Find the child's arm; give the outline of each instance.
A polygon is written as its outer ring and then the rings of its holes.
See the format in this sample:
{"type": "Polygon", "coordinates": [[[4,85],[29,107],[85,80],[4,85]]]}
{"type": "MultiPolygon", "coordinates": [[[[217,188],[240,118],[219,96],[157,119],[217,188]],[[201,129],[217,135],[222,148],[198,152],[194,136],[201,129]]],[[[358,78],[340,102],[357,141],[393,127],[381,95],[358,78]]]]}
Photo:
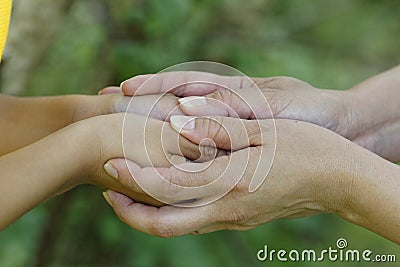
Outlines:
{"type": "Polygon", "coordinates": [[[48,97],[15,97],[0,95],[0,156],[13,151],[32,143],[70,124],[80,120],[94,116],[116,112],[114,103],[120,101],[124,97],[118,95],[96,96],[72,95],[48,97]]]}
{"type": "Polygon", "coordinates": [[[142,166],[171,166],[171,160],[185,161],[180,151],[190,151],[184,156],[194,159],[199,157],[198,147],[182,137],[178,141],[178,135],[167,123],[135,114],[128,114],[120,113],[93,117],[70,125],[34,143],[24,147],[16,151],[0,157],[0,229],[3,229],[33,207],[52,196],[66,191],[82,183],[89,183],[112,189],[123,193],[137,200],[155,204],[161,204],[149,197],[137,187],[138,193],[134,193],[125,188],[115,179],[109,176],[103,169],[103,164],[110,158],[118,158],[125,157],[137,162],[142,166]]]}

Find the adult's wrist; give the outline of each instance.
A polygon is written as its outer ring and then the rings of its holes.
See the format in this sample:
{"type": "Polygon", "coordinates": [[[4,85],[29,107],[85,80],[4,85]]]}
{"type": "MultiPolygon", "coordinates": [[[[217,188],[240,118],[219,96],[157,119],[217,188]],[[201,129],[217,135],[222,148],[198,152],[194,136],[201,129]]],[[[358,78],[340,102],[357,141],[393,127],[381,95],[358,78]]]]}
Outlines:
{"type": "MultiPolygon", "coordinates": [[[[326,127],[332,130],[346,138],[351,140],[353,136],[357,136],[359,130],[358,127],[358,122],[363,114],[359,114],[357,108],[359,100],[355,94],[350,90],[321,90],[324,98],[323,103],[333,103],[333,109],[328,111],[328,121],[330,121],[326,127]]],[[[323,116],[324,112],[320,115],[323,116]]]]}
{"type": "Polygon", "coordinates": [[[373,130],[377,128],[382,127],[386,124],[395,123],[396,121],[400,121],[400,111],[398,103],[400,102],[400,94],[399,81],[394,80],[393,76],[397,77],[394,69],[370,78],[352,87],[349,91],[353,95],[355,108],[354,107],[355,112],[358,117],[359,129],[358,136],[365,132],[373,130]]]}
{"type": "Polygon", "coordinates": [[[392,162],[396,162],[400,161],[400,153],[398,149],[400,142],[400,111],[398,104],[400,101],[400,92],[395,85],[384,83],[386,74],[384,73],[368,80],[356,86],[350,90],[355,97],[356,101],[355,105],[356,116],[355,125],[358,125],[357,130],[351,140],[384,158],[392,162]]]}
{"type": "Polygon", "coordinates": [[[390,239],[396,242],[400,242],[400,231],[398,227],[400,220],[398,214],[400,214],[400,209],[398,205],[398,200],[400,184],[400,167],[362,148],[357,146],[351,154],[351,158],[347,159],[349,162],[343,169],[343,176],[345,180],[341,189],[342,193],[341,195],[340,208],[336,210],[336,213],[346,220],[353,223],[361,226],[390,239]]]}

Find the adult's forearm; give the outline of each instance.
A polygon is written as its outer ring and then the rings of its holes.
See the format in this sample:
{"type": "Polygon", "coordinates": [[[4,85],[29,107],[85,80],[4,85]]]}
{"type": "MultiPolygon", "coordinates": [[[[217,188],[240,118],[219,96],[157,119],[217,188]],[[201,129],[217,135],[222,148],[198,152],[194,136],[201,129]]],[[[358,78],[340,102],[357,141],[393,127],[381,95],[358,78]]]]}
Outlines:
{"type": "Polygon", "coordinates": [[[372,77],[353,87],[349,92],[354,95],[355,102],[351,103],[355,106],[349,109],[354,114],[352,123],[356,126],[357,131],[357,137],[353,140],[361,145],[374,152],[393,162],[400,162],[400,65],[394,68],[372,77]]]}
{"type": "Polygon", "coordinates": [[[349,172],[347,188],[342,189],[348,193],[343,211],[341,214],[345,219],[368,229],[385,237],[400,245],[400,167],[383,159],[376,155],[361,148],[352,155],[353,160],[349,160],[348,167],[349,172]]]}
{"type": "MultiPolygon", "coordinates": [[[[376,116],[380,115],[379,120],[382,117],[386,119],[390,119],[395,117],[398,118],[400,117],[400,111],[398,108],[398,104],[400,100],[400,65],[384,72],[371,77],[364,81],[356,85],[349,90],[359,95],[361,102],[359,103],[363,103],[371,105],[374,109],[376,116]],[[384,111],[392,111],[389,113],[384,111]]],[[[366,111],[371,109],[371,106],[367,106],[362,109],[366,111]]]]}

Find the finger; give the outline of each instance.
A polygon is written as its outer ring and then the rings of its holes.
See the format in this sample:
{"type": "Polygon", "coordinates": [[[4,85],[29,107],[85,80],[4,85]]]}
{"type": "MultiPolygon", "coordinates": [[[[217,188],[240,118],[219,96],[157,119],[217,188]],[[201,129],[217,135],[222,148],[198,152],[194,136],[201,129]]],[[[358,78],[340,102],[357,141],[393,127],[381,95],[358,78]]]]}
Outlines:
{"type": "Polygon", "coordinates": [[[186,158],[192,160],[204,161],[212,159],[217,153],[217,147],[200,147],[185,138],[172,129],[169,123],[160,121],[153,118],[149,118],[135,114],[126,113],[123,118],[123,125],[122,134],[123,140],[122,144],[126,158],[134,159],[137,164],[143,167],[148,166],[167,167],[176,164],[186,162],[186,158]],[[142,131],[138,131],[139,126],[143,127],[142,131]]]}
{"type": "Polygon", "coordinates": [[[148,120],[148,126],[146,126],[144,139],[146,152],[152,164],[147,166],[167,166],[160,163],[159,160],[161,152],[169,162],[168,166],[184,163],[189,159],[190,160],[200,162],[208,161],[214,158],[218,155],[223,155],[224,153],[214,146],[204,146],[195,144],[179,134],[171,128],[170,123],[163,123],[162,128],[159,128],[159,137],[155,136],[158,127],[156,126],[152,127],[152,124],[158,124],[161,122],[154,120],[148,120]],[[151,136],[151,138],[146,138],[147,136],[151,136]],[[154,149],[155,147],[159,149],[154,149]]]}
{"type": "Polygon", "coordinates": [[[187,234],[205,226],[210,221],[214,220],[215,215],[212,212],[212,208],[209,206],[200,207],[191,209],[168,206],[158,208],[138,203],[119,193],[112,191],[107,191],[108,197],[115,212],[119,218],[133,228],[145,233],[165,238],[187,234]]]}
{"type": "MultiPolygon", "coordinates": [[[[190,141],[186,138],[180,135],[173,130],[169,124],[165,123],[164,128],[161,134],[161,139],[162,141],[161,146],[164,152],[169,159],[171,164],[169,165],[174,165],[184,163],[189,159],[190,160],[200,162],[208,161],[214,158],[217,154],[221,154],[216,147],[208,146],[200,146],[190,141]]],[[[160,156],[154,153],[154,159],[160,156]]],[[[151,157],[152,151],[147,151],[151,157]]],[[[149,140],[149,142],[154,142],[153,140],[149,140]]]]}
{"type": "Polygon", "coordinates": [[[179,146],[174,146],[170,149],[175,153],[171,156],[177,156],[176,158],[171,158],[171,162],[174,164],[179,164],[184,163],[188,160],[183,159],[185,158],[188,159],[195,162],[204,162],[209,161],[215,158],[220,156],[227,155],[229,152],[223,149],[218,149],[213,142],[207,142],[208,140],[204,142],[200,142],[198,145],[190,141],[186,138],[180,135],[178,135],[179,142],[179,146]],[[183,158],[178,156],[184,156],[183,158]],[[175,150],[178,149],[178,151],[175,150]]]}
{"type": "Polygon", "coordinates": [[[253,82],[250,78],[243,76],[223,76],[205,72],[191,71],[177,71],[175,72],[167,72],[156,74],[139,75],[125,81],[121,85],[123,93],[130,96],[134,95],[157,94],[167,92],[173,93],[177,96],[201,95],[205,95],[223,88],[230,88],[234,90],[245,88],[254,87],[253,82]]]}
{"type": "MultiPolygon", "coordinates": [[[[243,163],[248,161],[248,152],[245,148],[237,153],[232,153],[229,157],[222,156],[210,161],[203,163],[185,163],[169,168],[144,168],[139,171],[131,173],[138,185],[148,194],[156,199],[169,204],[175,204],[184,202],[187,207],[186,201],[192,199],[198,200],[195,205],[203,204],[208,201],[207,197],[214,197],[218,198],[229,192],[240,179],[246,167],[243,163]],[[202,181],[209,181],[211,178],[211,182],[200,184],[195,184],[202,181]],[[189,184],[190,188],[185,188],[185,182],[189,184]]],[[[135,142],[138,142],[137,138],[143,138],[148,136],[147,130],[152,131],[153,137],[144,139],[144,143],[149,142],[148,145],[135,147],[135,149],[125,149],[127,159],[139,154],[146,156],[137,160],[137,163],[141,166],[168,166],[172,163],[164,157],[160,157],[160,153],[166,153],[161,149],[165,147],[161,143],[162,138],[158,137],[155,131],[159,131],[158,125],[149,125],[141,137],[135,137],[135,142]],[[155,147],[159,149],[150,149],[146,150],[146,147],[155,147]]],[[[136,128],[127,126],[123,134],[129,138],[124,140],[124,144],[129,144],[133,142],[129,140],[134,135],[130,132],[136,128]]],[[[179,151],[174,151],[179,146],[167,141],[165,146],[173,146],[164,148],[169,152],[178,155],[179,151]]],[[[148,119],[148,124],[158,124],[163,122],[148,119]]],[[[168,126],[169,131],[178,137],[179,135],[168,126]]],[[[173,136],[165,130],[168,136],[173,136]]],[[[127,121],[124,122],[126,127],[127,121]]]]}
{"type": "Polygon", "coordinates": [[[115,159],[111,159],[105,164],[105,168],[108,174],[109,174],[116,179],[122,184],[131,190],[142,194],[146,194],[141,188],[135,181],[133,177],[132,173],[140,171],[140,166],[133,162],[127,159],[123,158],[117,158],[115,159]]]}
{"type": "Polygon", "coordinates": [[[133,176],[140,187],[148,194],[154,198],[164,203],[186,207],[190,207],[202,205],[209,203],[220,198],[229,192],[240,180],[243,176],[246,170],[254,170],[258,162],[249,160],[251,153],[257,153],[257,148],[246,148],[233,153],[229,156],[222,156],[208,162],[200,163],[186,163],[167,168],[144,168],[133,176]]]}
{"type": "MultiPolygon", "coordinates": [[[[147,95],[131,97],[127,97],[122,95],[115,97],[110,105],[109,104],[111,112],[125,112],[134,113],[158,119],[158,120],[169,121],[169,117],[173,115],[184,115],[179,106],[178,98],[171,94],[159,94],[157,95],[147,95]]],[[[99,95],[103,95],[116,94],[116,93],[121,94],[121,89],[118,87],[107,87],[99,92],[99,95]]]]}
{"type": "Polygon", "coordinates": [[[213,116],[208,118],[191,117],[183,116],[172,116],[171,122],[172,127],[183,136],[195,143],[200,143],[204,139],[213,141],[216,147],[221,148],[226,150],[230,149],[237,152],[231,154],[231,155],[244,150],[242,149],[251,146],[257,150],[258,155],[254,160],[243,159],[236,163],[246,166],[243,162],[250,163],[260,164],[260,167],[256,169],[255,173],[251,175],[252,179],[249,186],[249,191],[253,192],[259,188],[263,183],[270,169],[275,154],[276,140],[275,124],[274,120],[244,120],[233,118],[217,116],[213,116]]]}
{"type": "Polygon", "coordinates": [[[111,87],[107,87],[103,89],[98,92],[98,95],[111,94],[122,94],[122,91],[120,87],[110,86],[111,87]]]}
{"type": "Polygon", "coordinates": [[[110,189],[120,192],[130,197],[136,201],[141,203],[145,203],[154,206],[162,206],[162,203],[147,195],[140,187],[135,181],[132,175],[132,171],[137,171],[140,167],[133,162],[126,159],[120,158],[109,160],[104,166],[105,171],[117,181],[117,185],[116,183],[115,186],[109,186],[110,189]]]}
{"type": "Polygon", "coordinates": [[[173,154],[170,159],[173,166],[174,165],[184,163],[187,161],[186,159],[196,162],[204,162],[209,161],[215,158],[220,156],[227,155],[228,151],[218,148],[215,143],[210,140],[204,140],[204,142],[194,143],[178,133],[172,129],[171,125],[169,125],[169,129],[163,130],[163,140],[165,140],[165,148],[173,154]],[[176,143],[176,139],[178,142],[176,143]]]}
{"type": "Polygon", "coordinates": [[[126,109],[124,110],[130,113],[134,113],[158,119],[158,120],[169,121],[170,116],[175,115],[182,115],[183,113],[179,107],[179,103],[177,97],[171,94],[158,94],[156,95],[148,95],[136,96],[128,99],[129,102],[125,104],[126,109]]]}
{"type": "Polygon", "coordinates": [[[216,147],[226,150],[233,150],[235,151],[246,147],[262,145],[262,131],[261,127],[273,127],[273,121],[244,120],[220,116],[201,117],[181,116],[171,116],[171,125],[173,129],[194,143],[199,144],[205,139],[210,139],[215,143],[216,147]]]}
{"type": "MultiPolygon", "coordinates": [[[[108,174],[118,181],[121,186],[110,189],[116,190],[132,198],[137,202],[144,203],[154,206],[161,206],[168,201],[161,202],[152,197],[153,191],[158,191],[155,195],[159,195],[161,190],[163,193],[165,188],[169,188],[170,185],[168,181],[163,180],[156,171],[155,169],[149,168],[143,170],[139,165],[127,159],[121,158],[116,158],[108,161],[104,166],[104,168],[108,174]],[[155,176],[159,179],[159,184],[157,184],[157,188],[153,188],[147,192],[142,189],[143,183],[140,179],[150,179],[155,176]]],[[[196,201],[188,191],[187,194],[170,194],[175,198],[171,198],[170,202],[184,204],[184,202],[189,203],[196,201]]]]}
{"type": "Polygon", "coordinates": [[[216,115],[246,119],[263,119],[272,118],[273,116],[266,98],[261,90],[257,86],[243,90],[239,90],[225,89],[219,90],[204,96],[191,96],[178,99],[181,108],[184,113],[188,115],[204,116],[209,115],[216,115]]]}
{"type": "MultiPolygon", "coordinates": [[[[181,162],[186,162],[183,157],[186,156],[193,160],[198,159],[201,155],[197,145],[190,142],[185,138],[176,133],[170,126],[169,123],[163,122],[154,118],[150,118],[136,114],[128,113],[122,115],[122,143],[117,142],[113,147],[121,145],[124,153],[124,157],[130,159],[135,159],[135,161],[138,165],[143,167],[148,166],[148,167],[152,166],[167,167],[172,165],[170,158],[172,155],[181,156],[182,160],[181,162]],[[181,146],[187,148],[183,153],[180,149],[181,146]]],[[[120,125],[115,126],[120,128],[120,125]]]]}
{"type": "Polygon", "coordinates": [[[157,163],[155,159],[160,158],[160,152],[164,154],[169,161],[170,165],[185,163],[187,159],[198,162],[203,162],[211,160],[217,156],[226,155],[226,151],[220,149],[215,146],[211,146],[206,143],[202,143],[198,145],[192,142],[172,129],[169,123],[162,123],[162,130],[160,129],[158,138],[155,136],[158,126],[151,126],[162,122],[153,119],[149,119],[145,129],[145,134],[144,138],[146,153],[153,164],[152,166],[166,166],[157,163]],[[153,147],[156,147],[160,149],[150,149],[153,147]],[[152,136],[152,138],[145,138],[148,136],[152,136]]]}

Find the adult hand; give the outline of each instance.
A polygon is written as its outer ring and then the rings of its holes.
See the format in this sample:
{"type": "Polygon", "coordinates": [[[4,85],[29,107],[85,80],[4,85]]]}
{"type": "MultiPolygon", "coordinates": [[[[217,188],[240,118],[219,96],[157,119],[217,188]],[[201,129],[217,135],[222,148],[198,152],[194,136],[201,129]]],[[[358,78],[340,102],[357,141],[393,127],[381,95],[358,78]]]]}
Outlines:
{"type": "MultiPolygon", "coordinates": [[[[108,191],[109,202],[121,220],[143,232],[163,237],[169,237],[191,233],[200,234],[224,229],[245,230],[280,218],[294,218],[329,212],[338,214],[348,221],[362,226],[400,244],[399,211],[400,167],[387,161],[365,149],[324,128],[306,122],[276,119],[277,141],[277,148],[273,164],[267,178],[255,192],[248,192],[254,175],[265,174],[266,165],[261,164],[269,161],[271,143],[263,138],[274,129],[272,120],[256,121],[223,117],[197,118],[191,130],[181,128],[190,117],[172,117],[171,122],[186,138],[196,143],[205,138],[212,138],[218,147],[236,150],[231,155],[218,157],[206,170],[192,173],[180,169],[200,169],[210,163],[189,163],[169,168],[141,168],[132,162],[129,163],[136,181],[153,188],[153,193],[176,198],[181,204],[184,199],[196,200],[203,203],[212,198],[215,193],[223,192],[232,187],[231,179],[222,179],[223,183],[216,183],[213,190],[202,186],[225,172],[227,177],[236,175],[240,164],[232,164],[232,168],[226,168],[232,157],[242,160],[242,165],[247,162],[246,171],[237,184],[223,198],[204,206],[189,208],[171,206],[155,207],[135,202],[124,195],[113,191],[108,191]],[[160,176],[173,183],[160,182],[160,176]],[[194,194],[188,188],[196,186],[194,194]],[[178,188],[176,184],[187,188],[178,188]],[[226,139],[230,133],[231,140],[226,139]],[[259,157],[262,161],[258,166],[259,157]],[[226,131],[221,130],[221,124],[226,131]]],[[[134,181],[127,172],[120,181],[124,186],[130,186],[134,181]]],[[[126,162],[119,159],[111,160],[115,166],[121,166],[126,162]]]]}
{"type": "Polygon", "coordinates": [[[124,82],[121,87],[125,95],[138,95],[155,94],[168,92],[180,97],[189,97],[189,99],[181,99],[181,108],[186,115],[212,115],[235,116],[245,119],[257,117],[259,119],[271,117],[271,113],[275,118],[292,119],[306,121],[329,129],[381,156],[393,162],[400,161],[400,154],[397,148],[399,144],[400,114],[398,107],[400,91],[393,87],[398,84],[400,67],[398,67],[373,77],[349,90],[343,91],[318,89],[302,81],[288,77],[256,78],[219,76],[214,74],[198,72],[172,72],[153,75],[142,75],[134,77],[124,82]],[[267,110],[265,103],[260,97],[260,90],[269,104],[271,111],[267,110]],[[205,98],[194,99],[189,96],[205,96],[205,98]],[[377,88],[381,89],[379,95],[375,94],[377,88]]]}
{"type": "Polygon", "coordinates": [[[142,75],[136,76],[122,83],[121,88],[123,93],[128,96],[133,96],[164,93],[171,93],[179,97],[190,97],[186,99],[180,99],[181,107],[185,114],[194,116],[205,115],[238,116],[243,119],[256,119],[279,118],[301,120],[316,124],[336,132],[350,139],[357,135],[355,127],[352,123],[356,118],[353,110],[354,98],[350,91],[324,90],[315,88],[309,84],[294,78],[288,77],[252,78],[237,76],[221,76],[210,73],[196,72],[168,72],[154,75],[142,75]],[[268,102],[271,112],[266,108],[268,102]],[[205,96],[194,98],[190,96],[205,96]]]}
{"type": "MultiPolygon", "coordinates": [[[[109,201],[119,218],[134,228],[149,234],[165,237],[181,235],[194,232],[205,233],[223,229],[231,229],[242,230],[252,228],[276,219],[302,217],[324,212],[333,212],[342,211],[353,193],[352,180],[350,176],[351,170],[347,168],[354,151],[365,151],[356,145],[326,129],[306,122],[287,120],[276,120],[277,138],[277,149],[272,168],[266,179],[255,192],[249,194],[249,187],[254,175],[267,175],[270,161],[274,147],[269,140],[264,140],[264,136],[269,136],[274,130],[274,120],[244,120],[216,116],[212,120],[205,118],[196,118],[194,129],[181,131],[182,135],[193,142],[198,143],[205,138],[212,138],[218,147],[225,149],[233,148],[232,155],[218,157],[211,163],[188,163],[169,168],[141,168],[132,162],[129,162],[135,181],[126,170],[125,161],[118,158],[109,162],[122,171],[119,175],[121,183],[129,188],[136,181],[148,188],[152,187],[152,194],[162,196],[167,196],[181,203],[186,199],[193,199],[204,204],[217,193],[225,191],[233,186],[230,179],[222,179],[223,183],[217,183],[213,190],[201,187],[222,175],[233,179],[243,165],[246,169],[243,176],[230,192],[220,199],[208,205],[191,208],[168,206],[158,208],[139,203],[123,195],[113,191],[108,191],[109,201]],[[211,165],[203,171],[191,173],[180,169],[200,169],[209,164],[211,165]],[[227,169],[229,162],[235,156],[242,164],[233,164],[227,169]],[[199,187],[192,191],[186,188],[177,188],[174,184],[186,187],[199,187]],[[171,183],[163,182],[160,175],[171,183]],[[221,131],[221,124],[226,131],[221,131]],[[227,139],[229,133],[231,140],[227,139]]],[[[187,118],[178,116],[170,119],[175,129],[181,129],[187,118]]]]}

